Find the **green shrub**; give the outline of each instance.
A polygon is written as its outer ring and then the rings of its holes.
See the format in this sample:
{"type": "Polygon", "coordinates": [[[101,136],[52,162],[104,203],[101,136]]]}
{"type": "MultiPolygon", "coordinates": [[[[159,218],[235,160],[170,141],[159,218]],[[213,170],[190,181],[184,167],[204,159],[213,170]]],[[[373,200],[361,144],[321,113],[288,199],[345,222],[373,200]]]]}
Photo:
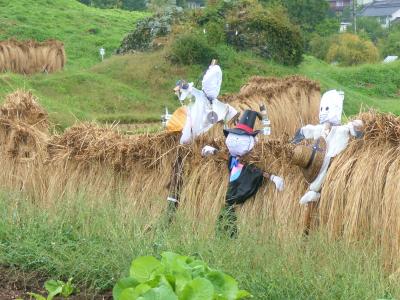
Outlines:
{"type": "Polygon", "coordinates": [[[336,62],[343,66],[347,66],[360,64],[365,63],[371,63],[375,62],[379,60],[379,54],[378,49],[374,46],[372,42],[362,39],[358,36],[350,33],[346,33],[344,34],[340,34],[333,38],[327,54],[326,60],[329,62],[336,62]]]}
{"type": "Polygon", "coordinates": [[[378,44],[380,50],[383,58],[389,55],[395,55],[400,56],[400,32],[399,28],[394,28],[396,29],[392,29],[392,30],[386,38],[380,40],[378,44]]]}
{"type": "Polygon", "coordinates": [[[333,38],[332,36],[327,36],[327,37],[316,34],[311,38],[309,45],[310,50],[309,50],[312,55],[322,60],[325,60],[332,42],[333,38]]]}
{"type": "Polygon", "coordinates": [[[386,35],[386,31],[381,25],[376,18],[364,17],[362,17],[357,20],[357,24],[358,34],[363,36],[376,43],[378,42],[378,39],[382,38],[386,35]]]}
{"type": "Polygon", "coordinates": [[[160,261],[151,256],[139,257],[132,262],[130,270],[130,276],[122,279],[118,281],[113,290],[113,298],[117,300],[132,299],[130,300],[141,299],[189,300],[192,299],[211,300],[215,299],[226,300],[234,300],[247,298],[251,296],[247,291],[239,290],[237,282],[234,278],[222,272],[209,268],[203,261],[193,257],[179,255],[172,252],[163,252],[160,261]]]}
{"type": "Polygon", "coordinates": [[[216,45],[218,44],[225,43],[226,40],[226,36],[224,30],[224,25],[220,22],[208,22],[205,27],[207,40],[210,45],[216,45]]]}
{"type": "Polygon", "coordinates": [[[291,23],[285,11],[277,7],[267,9],[256,1],[251,0],[242,1],[233,9],[232,9],[227,17],[228,33],[228,42],[240,50],[250,50],[264,57],[268,58],[285,65],[298,65],[302,60],[303,50],[303,40],[299,28],[291,23]]]}
{"type": "Polygon", "coordinates": [[[189,33],[178,38],[172,43],[170,52],[168,57],[172,62],[182,64],[188,65],[193,64],[200,64],[204,65],[209,63],[212,59],[217,57],[217,53],[213,48],[209,46],[206,39],[203,34],[189,33]]]}

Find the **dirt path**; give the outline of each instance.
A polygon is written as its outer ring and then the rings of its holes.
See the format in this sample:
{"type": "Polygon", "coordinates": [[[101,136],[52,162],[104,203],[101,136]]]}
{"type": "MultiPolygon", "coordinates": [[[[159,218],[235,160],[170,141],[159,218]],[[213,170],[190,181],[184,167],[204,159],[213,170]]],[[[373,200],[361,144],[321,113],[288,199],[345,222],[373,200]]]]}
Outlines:
{"type": "MultiPolygon", "coordinates": [[[[33,292],[38,293],[42,295],[46,294],[43,288],[44,281],[46,280],[43,276],[38,273],[30,272],[25,272],[9,267],[0,266],[0,300],[27,299],[31,299],[27,293],[28,292],[33,292]]],[[[100,295],[94,295],[90,293],[81,292],[68,298],[70,300],[112,300],[112,295],[111,290],[110,292],[104,293],[100,295]]],[[[61,298],[54,298],[57,299],[63,299],[61,298]]]]}

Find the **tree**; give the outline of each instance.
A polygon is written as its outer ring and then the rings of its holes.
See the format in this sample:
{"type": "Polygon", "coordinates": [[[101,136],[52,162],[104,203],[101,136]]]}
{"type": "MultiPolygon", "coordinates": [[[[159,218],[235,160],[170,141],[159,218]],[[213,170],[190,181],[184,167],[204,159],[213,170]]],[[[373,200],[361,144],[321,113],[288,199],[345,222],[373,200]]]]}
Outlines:
{"type": "Polygon", "coordinates": [[[147,1],[145,0],[122,0],[122,8],[128,10],[144,10],[146,9],[147,1]]]}
{"type": "Polygon", "coordinates": [[[378,40],[378,39],[382,38],[386,35],[386,31],[380,24],[376,18],[364,17],[357,19],[357,27],[358,33],[364,36],[365,36],[371,40],[376,44],[378,40]]]}

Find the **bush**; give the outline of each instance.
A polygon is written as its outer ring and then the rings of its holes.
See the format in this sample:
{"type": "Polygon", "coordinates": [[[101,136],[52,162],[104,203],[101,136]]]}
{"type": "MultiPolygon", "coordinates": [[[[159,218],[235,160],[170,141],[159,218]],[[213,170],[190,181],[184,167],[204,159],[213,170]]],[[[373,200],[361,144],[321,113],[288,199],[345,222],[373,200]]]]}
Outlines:
{"type": "Polygon", "coordinates": [[[158,48],[157,38],[164,37],[170,34],[172,30],[172,26],[185,17],[181,9],[175,8],[177,9],[169,9],[162,13],[154,15],[150,17],[137,22],[135,30],[129,33],[123,40],[120,47],[116,50],[117,54],[122,54],[134,51],[143,51],[152,50],[158,48]]]}
{"type": "Polygon", "coordinates": [[[361,35],[366,37],[375,43],[377,43],[378,39],[385,37],[386,31],[381,25],[376,18],[364,17],[357,19],[357,23],[358,33],[361,35]]]}
{"type": "Polygon", "coordinates": [[[375,62],[379,60],[379,53],[377,49],[372,42],[362,39],[358,36],[353,34],[346,33],[344,34],[340,34],[333,38],[327,54],[326,60],[329,62],[336,62],[343,66],[347,66],[360,64],[365,63],[371,63],[375,62]]]}
{"type": "Polygon", "coordinates": [[[391,32],[389,34],[385,39],[381,39],[378,44],[383,58],[389,55],[395,55],[400,56],[400,28],[393,28],[391,32]]]}
{"type": "Polygon", "coordinates": [[[178,38],[172,43],[170,52],[168,57],[172,62],[182,64],[188,65],[193,64],[200,64],[204,65],[209,63],[212,59],[217,57],[217,53],[213,48],[209,46],[205,37],[201,34],[192,33],[188,33],[178,38]]]}
{"type": "Polygon", "coordinates": [[[220,22],[208,22],[205,27],[206,33],[206,37],[209,44],[214,45],[220,44],[226,42],[226,36],[224,30],[224,25],[220,22]]]}
{"type": "Polygon", "coordinates": [[[284,10],[278,7],[266,9],[256,1],[250,0],[245,1],[239,2],[234,9],[232,9],[227,17],[228,33],[228,42],[240,50],[245,50],[249,49],[262,56],[273,60],[279,63],[287,65],[296,65],[301,62],[304,49],[303,46],[303,40],[299,28],[291,23],[284,10]]]}
{"type": "Polygon", "coordinates": [[[322,60],[325,60],[327,56],[330,47],[332,43],[333,37],[331,36],[321,36],[317,34],[315,34],[311,39],[309,45],[311,54],[316,57],[322,60]]]}

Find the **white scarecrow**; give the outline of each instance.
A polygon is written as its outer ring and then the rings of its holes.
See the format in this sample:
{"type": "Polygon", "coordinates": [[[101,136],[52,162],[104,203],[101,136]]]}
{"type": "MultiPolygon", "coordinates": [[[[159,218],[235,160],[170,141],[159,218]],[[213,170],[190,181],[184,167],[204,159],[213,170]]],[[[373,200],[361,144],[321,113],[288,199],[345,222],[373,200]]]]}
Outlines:
{"type": "Polygon", "coordinates": [[[207,131],[216,123],[220,121],[228,122],[237,115],[237,111],[230,105],[220,102],[217,98],[219,94],[222,82],[222,71],[219,65],[217,65],[215,59],[204,75],[202,81],[202,90],[195,88],[193,84],[182,80],[178,81],[174,90],[182,103],[186,98],[194,98],[194,102],[190,102],[186,108],[186,120],[183,127],[180,142],[182,144],[186,144],[190,143],[199,135],[207,131]]]}
{"type": "Polygon", "coordinates": [[[303,172],[307,180],[310,184],[309,189],[300,199],[300,203],[303,204],[318,201],[320,197],[320,192],[323,184],[332,158],[341,153],[347,146],[351,136],[359,138],[363,135],[361,131],[363,124],[361,120],[355,120],[350,122],[345,125],[341,125],[341,119],[343,107],[344,95],[343,91],[331,90],[323,94],[320,104],[319,121],[320,125],[307,125],[298,130],[294,139],[293,143],[297,144],[304,139],[312,139],[316,142],[307,154],[303,155],[308,151],[303,151],[305,146],[296,148],[294,152],[293,163],[302,167],[303,172]]]}
{"type": "MultiPolygon", "coordinates": [[[[196,89],[193,84],[182,80],[178,81],[174,90],[182,104],[188,98],[190,99],[194,97],[194,101],[190,101],[188,105],[184,105],[175,112],[166,125],[168,131],[183,131],[180,140],[180,144],[190,144],[199,135],[207,131],[215,124],[220,121],[228,122],[237,115],[237,111],[231,106],[220,102],[217,98],[219,94],[222,82],[222,69],[217,65],[214,59],[203,77],[202,84],[202,90],[196,89]]],[[[169,194],[167,198],[169,215],[169,221],[171,221],[179,204],[180,196],[180,191],[182,186],[183,162],[183,158],[178,148],[177,158],[173,164],[173,171],[169,185],[169,194]]]]}

